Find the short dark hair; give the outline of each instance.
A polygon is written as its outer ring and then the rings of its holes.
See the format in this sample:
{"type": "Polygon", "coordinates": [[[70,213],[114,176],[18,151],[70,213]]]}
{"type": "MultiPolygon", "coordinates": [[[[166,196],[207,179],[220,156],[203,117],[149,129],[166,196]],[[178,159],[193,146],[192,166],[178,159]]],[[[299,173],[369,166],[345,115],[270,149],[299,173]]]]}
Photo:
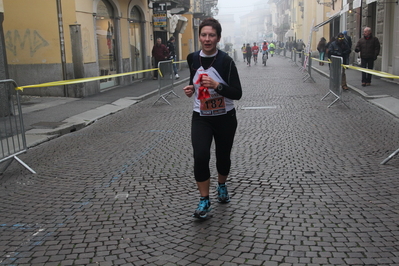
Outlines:
{"type": "Polygon", "coordinates": [[[201,34],[201,32],[202,28],[206,26],[211,26],[214,30],[215,28],[218,37],[221,37],[222,28],[221,25],[218,20],[217,20],[213,18],[205,18],[201,23],[199,27],[199,34],[201,34]]]}
{"type": "Polygon", "coordinates": [[[173,36],[171,36],[169,40],[170,41],[176,40],[175,39],[175,37],[173,36]]]}

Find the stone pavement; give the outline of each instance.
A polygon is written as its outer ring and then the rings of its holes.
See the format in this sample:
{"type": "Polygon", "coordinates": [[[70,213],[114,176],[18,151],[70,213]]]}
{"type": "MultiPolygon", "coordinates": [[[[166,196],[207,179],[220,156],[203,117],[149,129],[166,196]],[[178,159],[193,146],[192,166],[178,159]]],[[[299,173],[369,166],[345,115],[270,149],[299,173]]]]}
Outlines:
{"type": "Polygon", "coordinates": [[[241,62],[237,63],[244,90],[243,98],[236,102],[239,125],[232,154],[232,168],[228,185],[232,200],[229,204],[220,205],[215,201],[214,187],[216,183],[215,160],[211,158],[212,180],[212,217],[206,220],[196,220],[190,217],[198,202],[198,196],[192,172],[192,152],[190,140],[190,125],[192,101],[182,94],[183,83],[175,88],[180,98],[171,96],[169,105],[162,103],[152,105],[157,97],[153,96],[96,121],[89,126],[33,147],[19,157],[38,173],[33,175],[16,163],[12,163],[0,180],[0,265],[399,265],[399,160],[395,157],[386,166],[379,163],[398,146],[399,126],[397,118],[351,91],[345,93],[343,99],[349,108],[339,102],[328,108],[331,98],[321,99],[328,91],[328,79],[314,72],[315,83],[302,82],[301,73],[284,58],[274,57],[269,59],[267,68],[260,65],[248,67],[241,62]]]}

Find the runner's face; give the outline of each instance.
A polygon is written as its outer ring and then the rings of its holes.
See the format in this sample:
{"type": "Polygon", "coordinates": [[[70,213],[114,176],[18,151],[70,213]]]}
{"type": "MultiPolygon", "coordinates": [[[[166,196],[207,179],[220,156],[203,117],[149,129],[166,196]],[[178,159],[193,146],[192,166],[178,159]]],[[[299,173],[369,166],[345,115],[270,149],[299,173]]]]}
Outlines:
{"type": "Polygon", "coordinates": [[[220,39],[217,35],[216,30],[214,29],[210,26],[204,26],[201,30],[200,36],[199,38],[202,45],[202,51],[207,55],[211,55],[215,53],[217,49],[216,46],[220,39]]]}

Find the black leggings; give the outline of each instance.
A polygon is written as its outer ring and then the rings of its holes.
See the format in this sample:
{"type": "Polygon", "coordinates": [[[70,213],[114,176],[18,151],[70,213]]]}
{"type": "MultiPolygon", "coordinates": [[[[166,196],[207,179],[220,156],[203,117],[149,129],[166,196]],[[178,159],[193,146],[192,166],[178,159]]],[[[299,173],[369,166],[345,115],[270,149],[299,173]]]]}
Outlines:
{"type": "Polygon", "coordinates": [[[232,148],[237,125],[236,113],[235,108],[224,115],[207,117],[201,116],[197,112],[193,112],[192,121],[192,129],[191,133],[193,150],[194,150],[194,174],[196,182],[202,182],[207,181],[210,177],[210,172],[209,163],[211,155],[211,145],[213,137],[215,141],[216,167],[219,174],[227,176],[230,172],[231,162],[230,155],[232,148]]]}

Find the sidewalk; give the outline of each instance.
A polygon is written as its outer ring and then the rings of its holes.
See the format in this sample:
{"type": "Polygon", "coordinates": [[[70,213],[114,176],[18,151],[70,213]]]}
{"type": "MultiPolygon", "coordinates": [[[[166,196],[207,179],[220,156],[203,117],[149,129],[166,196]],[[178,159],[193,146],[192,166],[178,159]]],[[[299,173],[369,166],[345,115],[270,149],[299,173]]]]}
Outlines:
{"type": "MultiPolygon", "coordinates": [[[[28,148],[34,146],[64,134],[78,130],[92,123],[101,118],[117,112],[134,104],[157,94],[158,92],[158,80],[146,79],[138,82],[131,85],[102,92],[98,94],[81,99],[73,98],[47,97],[30,97],[24,98],[22,106],[28,148]]],[[[399,84],[382,79],[374,76],[372,82],[371,86],[361,87],[361,73],[347,68],[346,72],[348,87],[369,101],[397,117],[399,117],[399,84]]],[[[312,69],[324,76],[328,77],[329,69],[327,64],[323,66],[319,66],[317,61],[312,61],[312,69]]],[[[188,84],[189,74],[188,68],[183,68],[179,73],[181,79],[175,80],[175,85],[184,84],[188,84]]],[[[161,99],[157,104],[164,104],[161,99]]]]}
{"type": "MultiPolygon", "coordinates": [[[[84,98],[45,97],[24,96],[21,92],[22,98],[21,103],[26,134],[27,146],[31,147],[60,136],[80,129],[92,123],[101,118],[112,114],[150,97],[158,94],[158,80],[153,80],[149,78],[134,83],[128,86],[112,89],[84,98]]],[[[174,81],[175,85],[186,83],[188,84],[189,74],[188,68],[183,68],[179,72],[180,79],[174,81]]],[[[161,100],[156,104],[167,104],[161,100]]]]}
{"type": "MultiPolygon", "coordinates": [[[[370,102],[376,105],[397,117],[399,117],[399,83],[375,76],[372,77],[372,81],[371,86],[367,86],[365,87],[361,86],[361,73],[362,72],[350,69],[346,69],[347,84],[349,88],[359,94],[370,102]]],[[[321,66],[318,65],[318,61],[312,60],[312,69],[324,76],[329,78],[329,69],[328,64],[321,66]]]]}

